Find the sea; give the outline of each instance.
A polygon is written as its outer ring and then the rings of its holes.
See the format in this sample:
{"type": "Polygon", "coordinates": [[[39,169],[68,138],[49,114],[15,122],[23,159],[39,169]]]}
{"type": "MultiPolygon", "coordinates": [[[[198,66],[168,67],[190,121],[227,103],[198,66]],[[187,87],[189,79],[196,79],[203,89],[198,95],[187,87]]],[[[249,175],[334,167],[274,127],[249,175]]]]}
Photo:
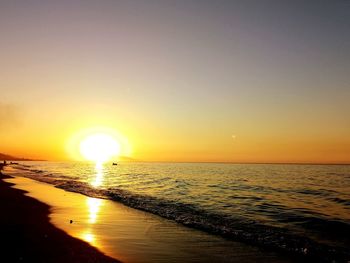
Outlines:
{"type": "Polygon", "coordinates": [[[215,163],[162,163],[126,162],[113,165],[111,163],[99,164],[84,162],[22,162],[15,166],[26,177],[51,184],[59,188],[89,196],[113,200],[134,208],[149,212],[192,228],[246,243],[313,258],[341,261],[350,260],[350,165],[310,165],[288,164],[237,164],[215,163]]]}

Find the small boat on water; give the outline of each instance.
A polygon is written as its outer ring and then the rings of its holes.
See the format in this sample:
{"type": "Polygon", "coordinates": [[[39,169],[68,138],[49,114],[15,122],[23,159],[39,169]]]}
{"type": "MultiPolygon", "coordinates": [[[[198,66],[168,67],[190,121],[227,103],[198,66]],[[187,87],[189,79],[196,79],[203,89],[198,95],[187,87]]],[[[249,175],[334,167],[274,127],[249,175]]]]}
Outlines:
{"type": "Polygon", "coordinates": [[[118,165],[118,164],[113,162],[112,166],[113,165],[118,165]]]}

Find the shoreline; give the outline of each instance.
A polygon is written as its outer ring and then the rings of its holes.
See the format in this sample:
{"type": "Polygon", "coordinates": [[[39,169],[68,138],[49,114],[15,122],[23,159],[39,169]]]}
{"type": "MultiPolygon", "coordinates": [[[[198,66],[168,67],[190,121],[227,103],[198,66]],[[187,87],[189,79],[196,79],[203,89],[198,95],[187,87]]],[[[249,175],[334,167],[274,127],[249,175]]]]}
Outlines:
{"type": "Polygon", "coordinates": [[[85,191],[84,188],[74,187],[69,187],[64,183],[62,184],[51,184],[56,188],[93,198],[108,200],[121,204],[133,209],[155,215],[167,220],[175,222],[185,227],[202,231],[210,235],[221,237],[231,241],[238,242],[277,253],[292,260],[301,261],[334,262],[347,262],[349,257],[349,252],[341,248],[336,248],[332,246],[318,242],[307,237],[301,237],[291,233],[281,230],[277,227],[261,225],[257,228],[251,226],[250,222],[238,221],[236,225],[231,225],[231,221],[217,215],[203,214],[196,211],[190,219],[186,215],[190,208],[182,209],[170,202],[153,202],[154,198],[140,195],[131,198],[127,191],[121,190],[118,192],[111,194],[103,190],[98,190],[94,192],[85,191]],[[213,222],[221,222],[221,226],[218,227],[214,224],[206,224],[208,218],[213,222]],[[147,204],[145,206],[145,199],[147,204]]]}
{"type": "Polygon", "coordinates": [[[294,258],[271,251],[224,238],[185,226],[153,214],[126,206],[121,203],[110,200],[95,198],[78,193],[67,191],[46,183],[37,181],[14,174],[13,178],[5,181],[15,184],[14,188],[27,191],[29,196],[49,205],[52,209],[50,220],[53,225],[74,237],[86,241],[107,255],[118,259],[124,262],[136,262],[140,263],[155,262],[241,262],[247,263],[258,262],[288,263],[295,262],[294,258]],[[73,219],[75,223],[69,224],[68,219],[73,219]]]}
{"type": "Polygon", "coordinates": [[[50,210],[50,206],[35,199],[24,195],[26,191],[15,189],[10,186],[14,185],[3,180],[12,177],[4,174],[1,171],[4,165],[0,164],[0,206],[3,212],[0,218],[0,235],[1,251],[0,258],[6,262],[104,262],[121,262],[106,255],[82,240],[72,237],[63,231],[55,227],[49,220],[50,210]]]}
{"type": "MultiPolygon", "coordinates": [[[[118,198],[104,198],[99,195],[91,195],[82,191],[71,190],[55,185],[49,184],[48,187],[55,187],[55,190],[46,189],[44,188],[39,191],[32,188],[35,184],[29,183],[29,187],[19,181],[5,180],[15,184],[17,189],[21,189],[30,193],[30,196],[53,208],[53,217],[56,209],[63,209],[75,199],[80,199],[80,203],[77,215],[82,216],[80,222],[87,221],[99,221],[96,225],[90,224],[92,228],[88,238],[92,238],[95,234],[99,239],[102,237],[113,238],[116,244],[125,243],[124,252],[120,250],[120,246],[115,247],[116,251],[122,253],[112,254],[105,250],[106,245],[99,246],[93,245],[108,255],[129,262],[130,253],[144,253],[142,246],[152,244],[153,250],[157,250],[165,242],[155,243],[148,237],[143,235],[143,226],[148,234],[150,228],[155,226],[151,224],[144,224],[140,221],[153,221],[155,225],[162,224],[166,221],[171,224],[166,227],[172,231],[167,232],[164,241],[169,241],[168,237],[174,234],[174,223],[180,224],[188,230],[185,231],[192,231],[196,229],[214,237],[222,237],[227,240],[241,243],[250,246],[259,247],[266,251],[262,253],[264,254],[269,251],[278,253],[282,258],[286,258],[292,261],[307,261],[334,262],[347,262],[347,252],[341,250],[333,251],[327,246],[313,242],[306,238],[300,240],[289,234],[280,232],[276,234],[282,238],[270,239],[273,233],[268,233],[267,239],[265,233],[265,228],[255,234],[261,242],[261,238],[263,238],[263,243],[255,241],[248,234],[252,232],[249,228],[243,227],[247,224],[240,225],[238,229],[243,229],[241,235],[232,236],[227,230],[225,235],[206,229],[199,225],[193,224],[202,220],[197,220],[185,223],[177,220],[170,220],[154,211],[149,211],[133,203],[124,202],[118,198]],[[133,239],[143,245],[140,247],[133,247],[122,239],[133,239]],[[51,197],[57,200],[62,200],[60,205],[39,193],[50,192],[51,197]],[[113,218],[122,219],[122,224],[114,220],[111,225],[111,211],[113,211],[113,218]],[[132,237],[129,234],[138,227],[141,231],[132,237]],[[104,201],[95,201],[88,199],[103,198],[104,201]],[[82,208],[86,205],[86,201],[93,201],[88,207],[82,208]],[[104,230],[98,230],[100,224],[104,224],[104,230]],[[88,220],[85,215],[88,210],[90,214],[88,220]],[[59,195],[54,195],[54,190],[59,195]],[[274,240],[280,240],[276,244],[274,240]],[[65,197],[67,194],[69,198],[65,197]]],[[[70,235],[81,239],[80,235],[75,235],[72,231],[71,227],[77,227],[78,221],[74,220],[75,224],[66,226],[67,217],[74,215],[74,210],[64,215],[64,224],[51,221],[54,225],[63,230],[70,235]]],[[[188,235],[181,232],[181,235],[176,237],[175,243],[188,235]]],[[[250,258],[256,258],[257,252],[250,250],[250,258]]],[[[91,241],[83,237],[82,239],[86,241],[91,244],[91,241]]],[[[239,250],[245,250],[244,246],[240,246],[239,250]]],[[[16,172],[12,174],[17,178],[16,172]]],[[[161,208],[166,210],[166,206],[161,208]]],[[[196,232],[188,233],[191,235],[196,232]]],[[[160,233],[152,233],[157,235],[160,233]]]]}

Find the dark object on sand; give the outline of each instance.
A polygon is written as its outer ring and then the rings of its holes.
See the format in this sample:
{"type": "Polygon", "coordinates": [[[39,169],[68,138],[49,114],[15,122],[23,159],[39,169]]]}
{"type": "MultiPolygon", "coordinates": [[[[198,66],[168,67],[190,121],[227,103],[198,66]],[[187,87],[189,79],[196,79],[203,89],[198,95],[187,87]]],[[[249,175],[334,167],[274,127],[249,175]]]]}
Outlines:
{"type": "Polygon", "coordinates": [[[118,165],[118,164],[113,162],[113,165],[118,165]]]}
{"type": "Polygon", "coordinates": [[[7,165],[6,161],[2,162],[4,163],[0,163],[0,175],[1,173],[1,169],[2,171],[3,167],[7,165]]]}
{"type": "Polygon", "coordinates": [[[70,224],[74,223],[73,222],[73,220],[70,220],[70,224]]]}

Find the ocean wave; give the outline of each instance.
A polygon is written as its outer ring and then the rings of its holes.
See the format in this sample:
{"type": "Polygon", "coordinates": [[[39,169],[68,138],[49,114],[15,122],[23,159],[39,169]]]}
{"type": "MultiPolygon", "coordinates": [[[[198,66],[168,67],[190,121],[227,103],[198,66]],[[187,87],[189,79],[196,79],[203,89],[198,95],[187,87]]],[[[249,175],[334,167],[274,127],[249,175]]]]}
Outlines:
{"type": "MultiPolygon", "coordinates": [[[[39,173],[34,169],[28,169],[28,167],[18,167],[21,169],[30,172],[25,175],[30,178],[52,184],[56,187],[69,191],[86,195],[92,197],[108,199],[122,203],[130,207],[148,212],[176,222],[186,226],[198,229],[230,239],[301,256],[306,259],[315,260],[322,262],[346,262],[350,260],[350,252],[348,248],[340,246],[319,242],[303,234],[294,232],[286,228],[263,224],[261,222],[243,217],[238,215],[229,215],[202,209],[192,204],[188,204],[177,201],[165,200],[161,198],[140,194],[136,194],[132,192],[114,187],[103,189],[94,188],[89,184],[85,182],[68,179],[61,175],[57,178],[50,178],[49,173],[42,171],[39,173]]],[[[255,208],[262,213],[270,212],[277,221],[284,222],[293,222],[307,229],[314,230],[327,228],[336,235],[343,238],[350,233],[350,225],[346,223],[322,218],[323,215],[317,214],[306,216],[304,211],[291,209],[282,205],[263,202],[255,208]]],[[[240,197],[249,199],[255,197],[240,197]]],[[[232,198],[238,198],[233,195],[232,198]]]]}
{"type": "MultiPolygon", "coordinates": [[[[210,213],[189,204],[168,201],[153,197],[135,194],[128,191],[114,188],[105,190],[92,188],[87,183],[79,182],[65,181],[56,183],[56,187],[93,197],[110,199],[122,203],[127,206],[155,214],[168,219],[176,221],[178,223],[214,234],[220,235],[224,237],[251,244],[279,250],[308,257],[313,259],[317,258],[321,261],[341,261],[346,259],[350,260],[350,252],[346,248],[334,247],[316,242],[304,236],[299,236],[289,232],[287,229],[264,225],[252,220],[238,217],[235,219],[226,215],[217,213],[210,213]]],[[[347,232],[350,226],[344,223],[336,222],[332,222],[328,220],[317,220],[317,218],[298,218],[310,227],[316,222],[318,222],[318,227],[327,227],[334,226],[332,230],[338,230],[337,233],[346,226],[347,232]]],[[[288,216],[289,220],[291,220],[292,216],[288,216]]]]}

